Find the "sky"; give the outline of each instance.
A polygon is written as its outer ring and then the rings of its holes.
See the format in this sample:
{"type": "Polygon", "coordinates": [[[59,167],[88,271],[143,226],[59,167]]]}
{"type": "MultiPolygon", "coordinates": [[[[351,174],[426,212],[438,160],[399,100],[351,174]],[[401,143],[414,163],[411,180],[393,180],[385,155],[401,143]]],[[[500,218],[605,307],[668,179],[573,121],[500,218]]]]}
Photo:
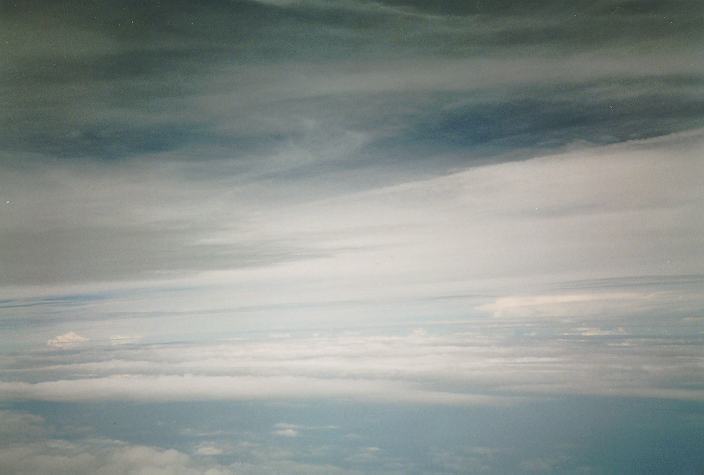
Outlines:
{"type": "Polygon", "coordinates": [[[249,474],[701,474],[704,470],[704,3],[692,0],[523,0],[308,0],[118,1],[8,0],[0,5],[0,473],[72,475],[249,474]]]}

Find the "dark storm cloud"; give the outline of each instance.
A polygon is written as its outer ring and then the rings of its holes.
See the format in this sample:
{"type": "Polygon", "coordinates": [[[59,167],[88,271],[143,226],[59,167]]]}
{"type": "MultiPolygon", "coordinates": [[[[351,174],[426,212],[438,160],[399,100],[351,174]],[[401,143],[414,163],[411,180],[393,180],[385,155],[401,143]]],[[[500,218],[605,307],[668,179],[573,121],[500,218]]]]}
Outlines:
{"type": "Polygon", "coordinates": [[[681,83],[698,82],[700,78],[616,81],[561,88],[558,92],[543,88],[524,91],[504,92],[505,101],[495,100],[499,93],[487,98],[480,94],[460,96],[442,108],[425,114],[394,136],[372,145],[381,151],[415,146],[418,155],[466,150],[490,157],[494,154],[505,154],[515,150],[525,151],[533,148],[546,151],[575,142],[587,141],[593,144],[606,144],[653,137],[704,125],[704,100],[684,93],[673,93],[681,83]],[[640,93],[631,96],[618,94],[630,90],[642,89],[640,93]]]}
{"type": "Polygon", "coordinates": [[[493,25],[494,34],[467,36],[476,40],[479,45],[490,47],[538,46],[545,44],[564,49],[577,49],[607,46],[614,42],[647,43],[654,41],[677,42],[700,38],[704,11],[700,2],[693,0],[655,1],[605,0],[597,1],[581,0],[566,2],[555,0],[535,0],[520,2],[512,0],[488,1],[466,1],[380,0],[381,4],[393,6],[402,10],[431,15],[436,18],[475,18],[485,25],[493,25]]]}
{"type": "Polygon", "coordinates": [[[189,1],[164,7],[156,3],[68,2],[29,2],[14,6],[5,3],[4,20],[6,27],[4,47],[7,59],[3,83],[4,95],[8,105],[4,111],[2,141],[6,150],[37,152],[53,156],[78,157],[121,157],[174,149],[186,143],[218,139],[207,117],[188,117],[181,100],[203,92],[198,87],[199,78],[209,75],[209,70],[226,60],[235,60],[241,44],[257,27],[257,11],[264,9],[254,4],[242,3],[229,15],[215,4],[207,9],[190,7],[189,1]]]}
{"type": "MultiPolygon", "coordinates": [[[[437,151],[429,141],[442,141],[443,147],[460,151],[494,143],[508,147],[561,146],[576,140],[609,142],[668,133],[701,125],[701,76],[688,56],[702,40],[702,9],[698,2],[414,2],[105,2],[28,2],[2,4],[4,62],[0,143],[4,150],[67,158],[123,158],[185,149],[202,158],[214,147],[224,148],[237,158],[252,153],[266,157],[284,143],[309,148],[301,123],[310,121],[333,137],[348,132],[372,134],[371,163],[378,164],[418,150],[437,151]],[[558,63],[574,54],[585,54],[584,69],[594,62],[591,74],[611,83],[611,88],[595,90],[593,80],[552,80],[549,63],[541,74],[550,84],[525,96],[521,67],[511,67],[516,59],[527,54],[558,63]],[[495,57],[502,67],[481,66],[454,77],[453,64],[495,57]],[[598,60],[613,54],[633,63],[635,72],[611,71],[598,60]],[[472,77],[495,70],[510,83],[498,89],[487,82],[472,85],[472,77]],[[686,71],[658,67],[659,55],[683,55],[686,71]],[[647,88],[633,95],[631,85],[663,81],[672,98],[647,88]],[[339,82],[339,71],[352,73],[352,83],[339,82]],[[454,93],[436,99],[451,82],[454,93]],[[438,77],[425,79],[430,70],[438,77]],[[393,67],[398,60],[407,66],[393,67]]],[[[355,157],[336,160],[341,165],[355,157]]]]}

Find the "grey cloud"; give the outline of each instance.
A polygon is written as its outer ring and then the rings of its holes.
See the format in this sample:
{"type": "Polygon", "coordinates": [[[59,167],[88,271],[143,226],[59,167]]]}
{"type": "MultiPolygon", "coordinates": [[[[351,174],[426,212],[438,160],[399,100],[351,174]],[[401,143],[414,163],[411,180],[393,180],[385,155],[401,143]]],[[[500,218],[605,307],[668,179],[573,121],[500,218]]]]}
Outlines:
{"type": "Polygon", "coordinates": [[[0,234],[0,260],[3,264],[0,279],[5,284],[38,284],[179,277],[192,272],[262,266],[327,256],[333,249],[318,248],[298,239],[284,239],[260,229],[262,225],[253,222],[253,200],[246,190],[235,190],[228,182],[216,184],[189,175],[183,163],[157,170],[150,165],[135,164],[117,167],[109,175],[99,168],[83,167],[70,168],[50,166],[28,160],[23,164],[6,164],[1,186],[4,199],[2,213],[6,228],[0,234]],[[36,191],[30,195],[23,193],[27,186],[34,186],[36,191]]]}
{"type": "MultiPolygon", "coordinates": [[[[487,304],[504,297],[572,295],[574,309],[564,309],[564,300],[533,314],[562,311],[573,317],[577,310],[594,317],[613,298],[600,292],[640,294],[611,307],[604,316],[637,312],[692,316],[701,302],[695,283],[679,283],[671,276],[698,272],[701,223],[696,212],[701,195],[697,173],[701,131],[590,149],[579,148],[561,155],[475,168],[450,175],[350,193],[347,185],[331,181],[321,191],[310,185],[301,198],[300,186],[274,187],[256,180],[239,182],[220,169],[226,162],[211,162],[210,174],[192,175],[186,160],[158,166],[130,163],[115,164],[108,175],[100,168],[59,167],[10,169],[2,186],[11,203],[0,208],[8,228],[3,233],[6,284],[52,283],[55,287],[24,290],[36,297],[96,293],[101,285],[140,285],[155,292],[126,294],[84,302],[79,308],[72,302],[21,300],[22,289],[6,289],[7,306],[16,309],[4,321],[36,324],[38,315],[50,306],[57,322],[133,316],[146,326],[149,313],[157,320],[186,321],[188,315],[210,315],[216,328],[229,328],[226,316],[274,323],[275,315],[287,315],[295,322],[369,321],[383,313],[386,320],[437,312],[456,317],[472,315],[477,299],[441,299],[445,296],[489,296],[487,304]],[[636,288],[627,276],[651,276],[649,289],[636,288]],[[602,278],[623,278],[606,288],[602,278]],[[29,195],[21,188],[31,185],[36,191],[29,195]]],[[[74,324],[42,337],[42,341],[68,330],[84,333],[74,324]]],[[[506,301],[499,301],[491,315],[504,312],[506,301]]],[[[110,334],[132,334],[130,328],[118,328],[110,334]]]]}
{"type": "Polygon", "coordinates": [[[0,410],[0,441],[2,441],[3,445],[7,445],[12,442],[20,442],[33,439],[44,436],[47,432],[44,419],[39,416],[22,412],[17,412],[5,410],[0,410]]]}
{"type": "Polygon", "coordinates": [[[702,365],[702,145],[704,121],[703,5],[697,0],[638,1],[620,0],[533,1],[306,0],[128,2],[32,0],[0,3],[0,325],[4,344],[0,361],[1,407],[36,411],[57,426],[25,412],[0,411],[0,473],[130,473],[347,473],[344,467],[399,473],[578,469],[582,461],[611,472],[615,462],[593,457],[605,443],[633,471],[700,460],[692,436],[701,420],[682,431],[677,417],[704,401],[702,365]],[[333,421],[365,436],[335,448],[337,434],[313,434],[333,421]],[[192,423],[210,434],[168,449],[180,424],[192,423]],[[72,427],[80,421],[135,438],[125,442],[85,435],[90,429],[72,427]],[[685,446],[665,456],[641,443],[664,435],[685,446]],[[578,426],[587,424],[570,438],[585,448],[544,447],[567,439],[551,425],[578,426]],[[629,452],[620,423],[640,430],[629,452]],[[238,439],[250,415],[254,443],[238,439]],[[431,452],[393,450],[427,441],[431,452]],[[546,426],[542,437],[533,437],[535,423],[546,426]],[[591,411],[607,420],[592,426],[591,411]],[[410,435],[411,424],[429,433],[410,435]]]}
{"type": "MultiPolygon", "coordinates": [[[[157,401],[222,400],[314,400],[331,398],[376,403],[450,405],[500,405],[524,402],[528,398],[564,395],[597,395],[701,401],[704,397],[701,385],[691,383],[700,379],[701,335],[685,338],[660,331],[656,336],[643,335],[637,323],[627,319],[617,320],[615,329],[585,326],[595,324],[587,315],[568,320],[539,320],[537,325],[525,327],[523,321],[510,323],[485,322],[457,328],[449,335],[438,327],[397,335],[343,335],[297,336],[290,338],[261,338],[227,342],[156,345],[135,344],[128,347],[102,346],[79,353],[49,354],[39,351],[18,365],[32,364],[32,372],[24,372],[26,380],[8,380],[17,372],[6,371],[0,384],[5,400],[81,401],[106,400],[157,401]],[[530,330],[533,335],[516,335],[517,329],[530,330]]],[[[667,325],[688,331],[682,321],[651,323],[652,329],[667,325]]]]}
{"type": "MultiPolygon", "coordinates": [[[[91,2],[81,8],[62,2],[33,2],[5,6],[7,67],[3,82],[7,105],[4,109],[2,140],[5,150],[68,158],[118,158],[185,151],[193,158],[215,153],[239,160],[255,151],[261,163],[269,163],[273,147],[289,144],[308,145],[301,137],[301,122],[314,121],[317,127],[344,132],[376,132],[384,120],[389,141],[378,141],[357,166],[370,168],[388,155],[406,155],[427,141],[421,130],[455,131],[464,139],[447,141],[446,147],[466,148],[477,141],[476,120],[507,146],[538,147],[498,120],[519,110],[537,135],[546,134],[557,146],[573,140],[609,141],[601,138],[609,130],[611,142],[666,133],[701,125],[701,105],[696,99],[701,79],[693,75],[688,93],[672,84],[683,71],[673,70],[663,56],[683,56],[682,63],[693,64],[691,53],[677,35],[686,35],[687,43],[697,42],[697,6],[686,2],[660,2],[658,6],[613,1],[567,6],[555,3],[447,4],[440,5],[407,3],[386,6],[371,2],[210,2],[207,8],[187,2],[159,4],[91,2]],[[556,63],[571,61],[578,49],[583,56],[581,69],[608,76],[604,58],[632,64],[611,79],[617,87],[610,93],[597,93],[596,105],[579,98],[572,102],[560,81],[524,100],[521,92],[524,68],[512,67],[528,47],[556,63]],[[479,85],[469,97],[458,93],[454,98],[432,98],[431,93],[463,86],[476,75],[512,79],[513,87],[499,91],[479,85]],[[644,91],[625,101],[643,65],[651,65],[668,84],[655,89],[682,92],[668,98],[644,91]],[[489,96],[471,121],[439,113],[447,106],[489,96]],[[479,64],[462,73],[463,62],[485,57],[501,58],[498,64],[479,64]],[[440,14],[428,17],[406,13],[427,10],[440,14]],[[428,71],[434,71],[441,79],[427,82],[428,71]],[[347,84],[336,80],[340,70],[347,74],[347,84]],[[569,55],[556,43],[574,45],[569,55]],[[567,134],[564,123],[576,124],[567,134]],[[309,91],[301,90],[299,84],[309,84],[309,91]],[[427,89],[418,96],[418,84],[427,89]]],[[[425,171],[442,172],[451,165],[426,158],[425,171]]],[[[530,73],[545,79],[553,77],[550,65],[530,73]]],[[[592,87],[582,84],[574,92],[589,99],[592,87]]],[[[323,154],[314,161],[328,162],[323,154]]]]}
{"type": "MultiPolygon", "coordinates": [[[[462,152],[489,159],[493,156],[519,151],[526,158],[542,152],[549,152],[580,141],[587,141],[598,145],[654,137],[703,125],[704,103],[698,102],[686,93],[679,97],[673,88],[657,86],[659,81],[626,81],[620,80],[572,87],[558,94],[546,94],[545,88],[519,91],[504,91],[504,96],[513,98],[505,102],[485,99],[480,94],[455,97],[443,107],[410,120],[402,131],[389,138],[384,138],[370,145],[379,152],[393,150],[400,156],[403,149],[413,146],[418,160],[428,156],[462,152]],[[630,88],[644,87],[653,92],[644,92],[634,97],[622,97],[622,93],[630,88]],[[669,90],[666,95],[655,92],[661,89],[669,90]],[[609,86],[617,86],[617,90],[608,91],[609,86]]],[[[479,161],[473,156],[467,166],[479,161]]],[[[493,91],[492,95],[501,95],[499,91],[493,91]]]]}
{"type": "Polygon", "coordinates": [[[106,279],[113,280],[177,277],[194,271],[200,271],[270,265],[300,259],[318,258],[327,255],[321,250],[315,250],[281,241],[243,243],[239,244],[199,244],[199,234],[181,230],[167,231],[162,229],[96,228],[83,227],[71,229],[55,229],[44,232],[29,232],[3,233],[0,258],[4,265],[0,277],[0,284],[34,284],[87,282],[106,279]]]}

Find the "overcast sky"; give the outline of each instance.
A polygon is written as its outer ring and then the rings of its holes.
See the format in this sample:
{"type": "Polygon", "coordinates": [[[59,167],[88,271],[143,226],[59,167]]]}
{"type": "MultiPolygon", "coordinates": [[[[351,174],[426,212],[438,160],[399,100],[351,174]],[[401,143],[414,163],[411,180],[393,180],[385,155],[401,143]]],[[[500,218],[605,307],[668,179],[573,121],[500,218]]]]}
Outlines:
{"type": "Polygon", "coordinates": [[[450,0],[74,1],[0,1],[0,386],[0,472],[69,474],[408,473],[701,473],[704,459],[697,446],[704,431],[704,5],[699,1],[454,1],[450,0]]]}

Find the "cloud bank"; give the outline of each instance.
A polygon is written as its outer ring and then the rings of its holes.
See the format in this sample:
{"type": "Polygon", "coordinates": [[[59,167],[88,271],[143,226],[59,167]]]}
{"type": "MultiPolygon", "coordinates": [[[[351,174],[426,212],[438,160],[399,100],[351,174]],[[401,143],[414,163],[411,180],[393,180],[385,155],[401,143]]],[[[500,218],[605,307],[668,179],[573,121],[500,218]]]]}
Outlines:
{"type": "MultiPolygon", "coordinates": [[[[531,326],[502,323],[464,325],[447,334],[441,325],[430,332],[417,329],[407,335],[353,335],[303,336],[195,344],[103,346],[82,353],[49,355],[37,354],[34,358],[45,366],[26,359],[15,361],[15,369],[4,371],[0,385],[4,400],[36,400],[78,402],[99,401],[257,401],[326,400],[402,404],[461,405],[505,405],[548,395],[603,395],[702,401],[704,392],[689,383],[702,378],[700,336],[645,336],[638,327],[623,328],[623,324],[594,328],[570,319],[560,322],[535,321],[531,326]],[[14,374],[27,374],[34,382],[7,381],[14,374]],[[519,328],[524,336],[514,336],[519,328]]],[[[277,435],[294,436],[299,432],[295,426],[278,426],[277,435]]]]}

